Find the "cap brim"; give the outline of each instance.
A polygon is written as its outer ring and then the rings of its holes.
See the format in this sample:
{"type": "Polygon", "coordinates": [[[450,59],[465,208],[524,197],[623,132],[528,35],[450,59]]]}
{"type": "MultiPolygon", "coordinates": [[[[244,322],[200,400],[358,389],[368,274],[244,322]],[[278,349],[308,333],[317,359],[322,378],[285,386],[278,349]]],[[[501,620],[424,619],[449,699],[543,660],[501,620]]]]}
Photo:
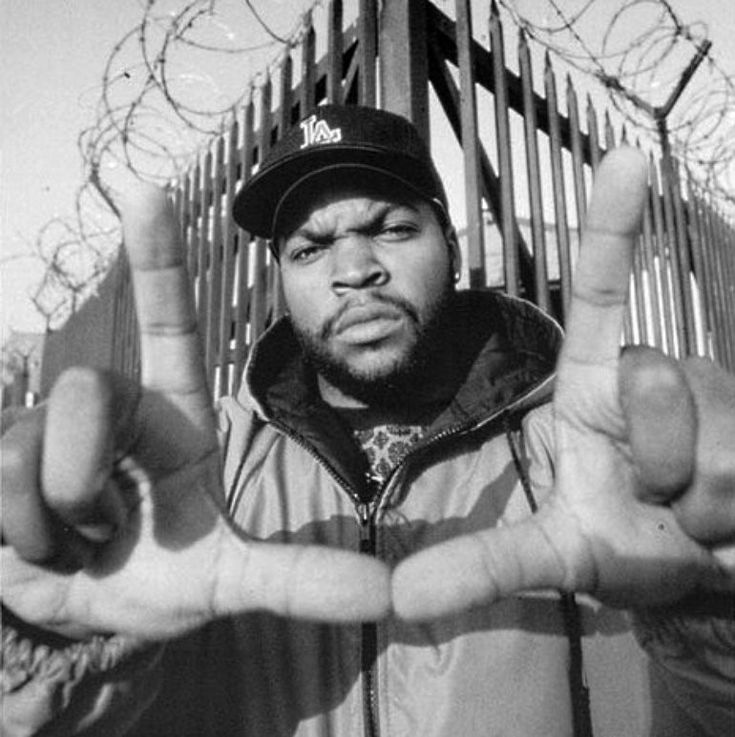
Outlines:
{"type": "Polygon", "coordinates": [[[330,144],[305,151],[297,151],[259,172],[240,190],[233,204],[233,217],[239,226],[254,236],[272,238],[274,221],[278,209],[287,193],[304,180],[322,171],[333,168],[353,168],[382,173],[408,186],[420,196],[446,207],[444,202],[436,198],[437,183],[433,173],[424,162],[412,156],[402,155],[368,146],[330,144]]]}

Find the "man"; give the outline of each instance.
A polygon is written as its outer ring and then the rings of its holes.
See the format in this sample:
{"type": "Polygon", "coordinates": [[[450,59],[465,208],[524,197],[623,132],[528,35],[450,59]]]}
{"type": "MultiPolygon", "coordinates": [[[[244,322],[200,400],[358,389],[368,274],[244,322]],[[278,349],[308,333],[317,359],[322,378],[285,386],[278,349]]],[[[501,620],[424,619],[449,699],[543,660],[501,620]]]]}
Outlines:
{"type": "Polygon", "coordinates": [[[134,273],[143,355],[141,386],[79,369],[61,378],[46,407],[13,425],[4,437],[3,597],[7,612],[5,733],[83,734],[310,735],[568,735],[597,734],[722,734],[732,719],[733,628],[714,593],[732,588],[733,464],[735,381],[709,364],[678,364],[653,352],[619,354],[619,338],[632,243],[645,192],[645,168],[633,152],[621,151],[603,162],[582,249],[570,327],[559,362],[553,409],[548,403],[561,335],[557,325],[527,303],[484,292],[456,293],[459,253],[442,186],[417,132],[401,118],[369,109],[324,106],[288,134],[237,198],[234,216],[246,230],[271,239],[289,312],[253,349],[240,396],[222,402],[217,441],[174,224],[158,193],[146,191],[126,210],[125,237],[134,273]],[[572,590],[637,608],[640,639],[654,657],[651,708],[622,617],[586,598],[575,603],[572,590]],[[580,610],[589,636],[581,663],[580,610]],[[593,685],[590,719],[584,677],[593,685]],[[180,637],[163,650],[150,641],[180,637]],[[696,594],[700,612],[682,599],[696,594]]]}

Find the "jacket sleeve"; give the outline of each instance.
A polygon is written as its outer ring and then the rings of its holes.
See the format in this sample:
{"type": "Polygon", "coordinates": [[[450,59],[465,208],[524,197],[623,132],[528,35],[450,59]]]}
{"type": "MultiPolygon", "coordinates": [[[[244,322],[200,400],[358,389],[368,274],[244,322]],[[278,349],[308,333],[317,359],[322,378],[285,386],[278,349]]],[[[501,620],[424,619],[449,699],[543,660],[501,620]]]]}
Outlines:
{"type": "MultiPolygon", "coordinates": [[[[634,635],[649,659],[651,731],[649,737],[720,737],[735,734],[735,599],[731,596],[713,596],[672,606],[635,611],[632,617],[634,635]]],[[[552,411],[549,404],[530,412],[523,424],[530,475],[534,489],[540,500],[552,490],[554,477],[552,411]]]]}
{"type": "Polygon", "coordinates": [[[635,636],[650,658],[652,726],[651,737],[718,737],[735,734],[735,600],[731,595],[710,597],[669,607],[635,612],[633,618],[635,636]]]}
{"type": "Polygon", "coordinates": [[[124,734],[148,705],[157,691],[159,678],[157,666],[163,646],[119,636],[96,636],[86,641],[76,641],[44,631],[23,622],[3,607],[2,636],[2,708],[0,712],[0,733],[6,737],[18,737],[37,734],[70,736],[74,735],[115,737],[124,734]]]}
{"type": "Polygon", "coordinates": [[[528,475],[536,502],[540,504],[553,490],[555,474],[553,430],[553,411],[551,403],[546,403],[529,412],[523,419],[522,426],[522,448],[521,457],[525,470],[528,475]]]}
{"type": "MultiPolygon", "coordinates": [[[[164,673],[171,665],[164,651],[178,652],[184,645],[154,643],[118,635],[98,636],[83,641],[70,639],[27,624],[3,606],[2,611],[2,652],[0,734],[4,737],[18,737],[38,734],[47,737],[59,736],[110,737],[136,733],[139,722],[146,725],[145,734],[160,734],[146,729],[155,712],[162,711],[159,703],[149,709],[163,688],[164,673]]],[[[220,439],[224,451],[230,442],[231,426],[225,410],[219,405],[220,439]]],[[[193,646],[202,639],[196,631],[183,639],[188,661],[193,646]]],[[[185,682],[185,663],[180,659],[174,665],[180,683],[185,682]]]]}

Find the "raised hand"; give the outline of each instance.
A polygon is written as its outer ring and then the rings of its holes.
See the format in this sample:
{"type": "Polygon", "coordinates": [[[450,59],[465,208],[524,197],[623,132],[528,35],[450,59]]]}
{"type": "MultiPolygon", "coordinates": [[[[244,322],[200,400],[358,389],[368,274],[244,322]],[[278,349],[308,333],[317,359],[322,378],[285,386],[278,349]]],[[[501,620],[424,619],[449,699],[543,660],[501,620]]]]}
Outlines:
{"type": "Polygon", "coordinates": [[[388,571],[374,559],[341,551],[260,543],[232,527],[223,513],[224,500],[213,412],[196,332],[196,320],[171,210],[162,191],[144,186],[127,204],[123,221],[126,245],[131,265],[141,339],[142,385],[88,369],[74,369],[61,376],[46,405],[17,421],[2,438],[3,505],[2,602],[28,623],[76,637],[99,632],[129,633],[151,638],[172,637],[220,616],[258,608],[298,617],[345,622],[383,617],[390,608],[388,571]]]}
{"type": "MultiPolygon", "coordinates": [[[[646,194],[646,166],[641,156],[630,148],[609,153],[599,169],[590,206],[576,275],[568,331],[559,363],[554,402],[556,483],[553,493],[537,514],[515,527],[494,529],[458,538],[418,553],[400,564],[393,576],[393,603],[398,616],[413,619],[441,616],[525,590],[553,588],[588,592],[609,603],[637,606],[675,601],[698,587],[719,590],[734,588],[732,548],[717,544],[735,538],[734,468],[722,462],[708,473],[705,460],[735,457],[734,420],[727,420],[728,407],[704,398],[703,365],[692,362],[681,367],[668,359],[639,352],[620,357],[620,338],[634,243],[646,194]],[[713,520],[712,499],[718,495],[719,527],[713,520]],[[722,483],[729,473],[730,487],[722,483]]],[[[730,411],[735,400],[735,387],[730,383],[730,411]]],[[[721,388],[728,382],[718,373],[721,388]]]]}

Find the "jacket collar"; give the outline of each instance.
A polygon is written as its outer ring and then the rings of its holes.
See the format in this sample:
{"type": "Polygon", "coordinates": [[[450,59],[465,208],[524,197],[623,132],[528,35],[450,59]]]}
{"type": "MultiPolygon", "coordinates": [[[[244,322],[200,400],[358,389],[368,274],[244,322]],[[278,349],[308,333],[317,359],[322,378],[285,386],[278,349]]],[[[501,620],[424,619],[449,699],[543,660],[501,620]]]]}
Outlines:
{"type": "MultiPolygon", "coordinates": [[[[554,367],[563,336],[559,324],[528,301],[488,291],[469,290],[458,293],[456,329],[453,333],[453,349],[468,365],[466,379],[449,407],[438,422],[493,414],[505,407],[529,408],[546,400],[550,396],[554,367]]],[[[251,352],[238,400],[254,409],[266,420],[280,419],[288,425],[290,416],[297,418],[314,411],[321,403],[314,378],[303,360],[300,348],[287,317],[279,320],[266,331],[251,352]]]]}
{"type": "MultiPolygon", "coordinates": [[[[471,427],[503,411],[522,413],[547,400],[551,395],[554,367],[563,335],[560,326],[531,303],[488,291],[474,290],[457,293],[456,327],[453,331],[450,348],[467,367],[465,379],[450,404],[435,421],[429,431],[430,437],[450,428],[471,427]]],[[[238,401],[253,409],[265,421],[273,422],[324,456],[333,460],[338,475],[353,480],[356,468],[361,474],[367,470],[364,461],[349,433],[336,415],[320,398],[314,377],[305,362],[287,317],[271,325],[251,351],[238,401]]]]}

